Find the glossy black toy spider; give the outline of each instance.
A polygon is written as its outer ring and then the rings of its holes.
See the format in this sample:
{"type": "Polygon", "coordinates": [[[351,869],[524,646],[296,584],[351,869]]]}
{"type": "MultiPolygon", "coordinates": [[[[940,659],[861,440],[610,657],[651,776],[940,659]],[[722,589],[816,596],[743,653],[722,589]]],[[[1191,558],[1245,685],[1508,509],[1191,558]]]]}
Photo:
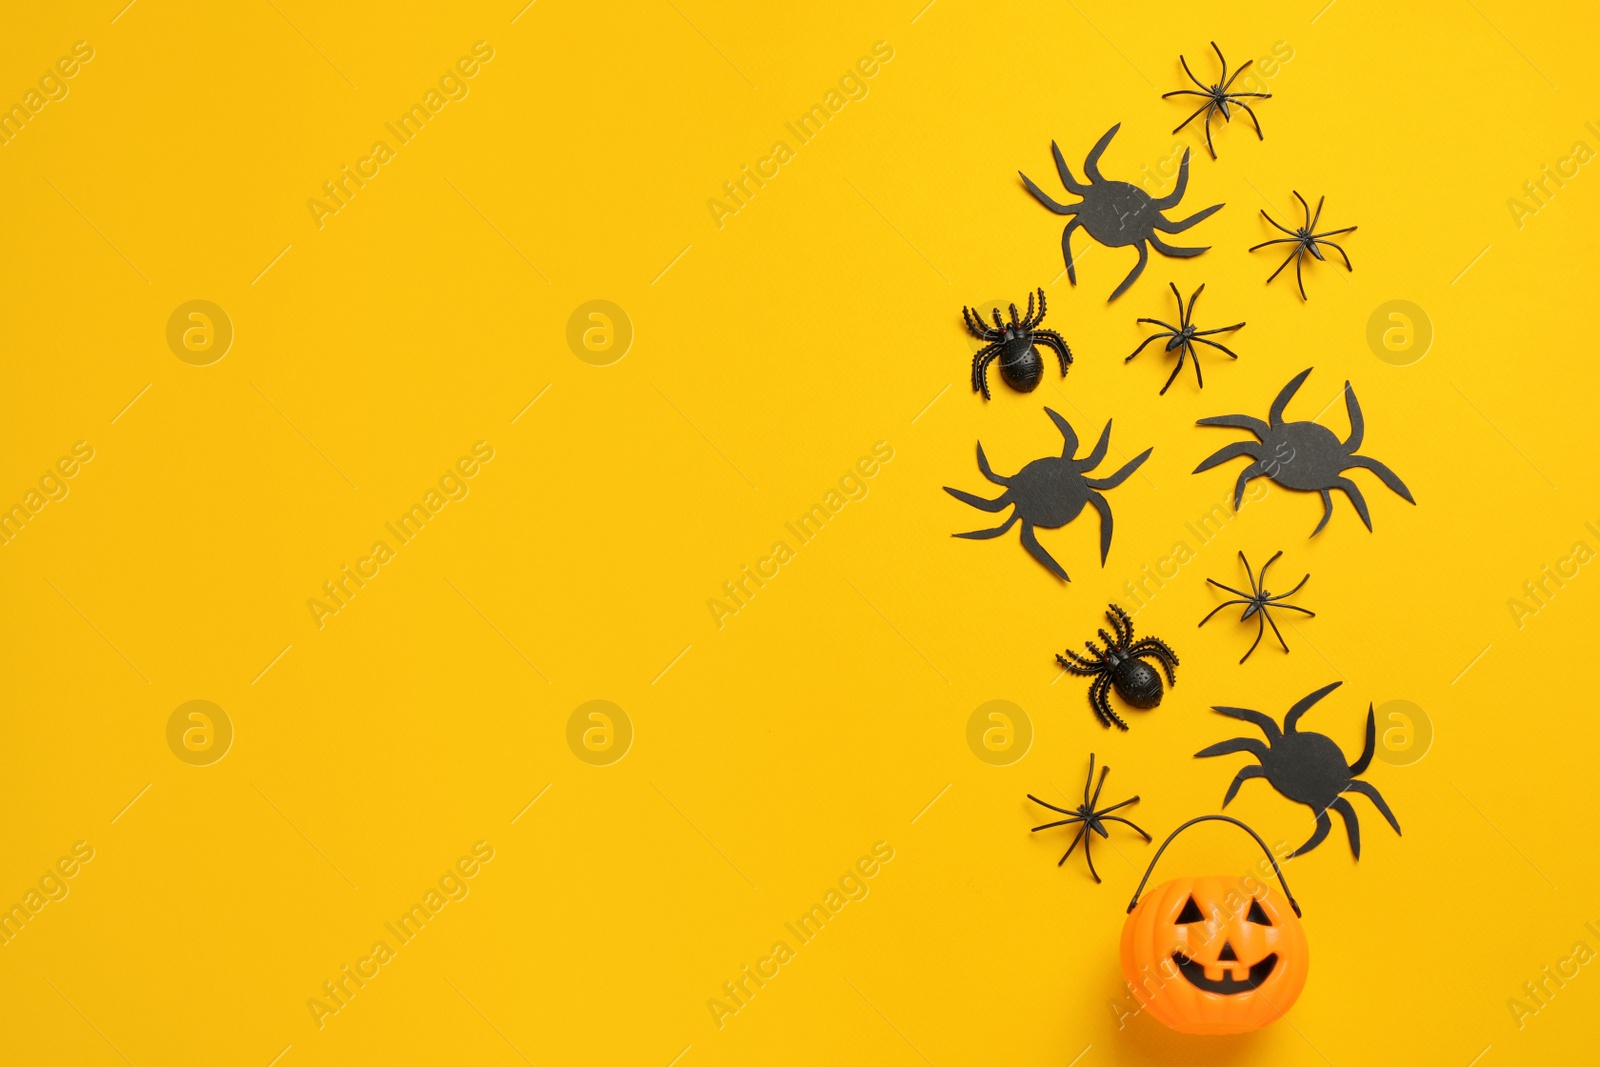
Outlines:
{"type": "Polygon", "coordinates": [[[1202,91],[1180,90],[1163,94],[1163,99],[1181,95],[1191,95],[1205,97],[1208,102],[1172,131],[1175,135],[1203,112],[1207,145],[1213,160],[1217,157],[1212,141],[1209,121],[1214,113],[1220,113],[1225,123],[1232,121],[1229,109],[1230,103],[1242,109],[1251,117],[1259,140],[1264,140],[1257,115],[1241,98],[1271,98],[1269,93],[1234,93],[1227,91],[1232,84],[1253,62],[1248,60],[1229,77],[1226,61],[1214,40],[1210,45],[1216,53],[1222,68],[1218,83],[1209,86],[1194,76],[1182,54],[1179,59],[1189,77],[1202,91]]]}
{"type": "Polygon", "coordinates": [[[1080,183],[1072,175],[1057,144],[1052,141],[1052,151],[1062,183],[1070,191],[1083,197],[1082,203],[1070,206],[1059,204],[1041,191],[1025,174],[1019,173],[1026,188],[1039,202],[1056,214],[1074,216],[1062,233],[1062,248],[1070,281],[1076,285],[1075,269],[1070,246],[1070,235],[1080,224],[1096,241],[1108,247],[1137,246],[1139,259],[1132,271],[1108,298],[1108,302],[1120,296],[1140,275],[1148,260],[1147,244],[1168,257],[1191,257],[1200,255],[1210,247],[1179,247],[1167,245],[1155,236],[1157,230],[1169,233],[1181,232],[1211,215],[1225,205],[1213,205],[1177,223],[1166,219],[1160,212],[1178,205],[1187,187],[1189,152],[1185,150],[1174,189],[1164,197],[1154,198],[1140,188],[1127,182],[1104,180],[1098,168],[1098,160],[1120,127],[1120,122],[1105,133],[1089,152],[1084,167],[1089,184],[1080,183]]]}
{"type": "Polygon", "coordinates": [[[1245,751],[1257,757],[1260,765],[1243,767],[1228,788],[1223,803],[1225,808],[1248,778],[1265,777],[1283,796],[1311,807],[1316,815],[1316,832],[1289,857],[1301,855],[1320,844],[1332,829],[1327,809],[1338,810],[1345,823],[1352,852],[1358,860],[1360,855],[1359,827],[1355,811],[1341,793],[1359,793],[1369,798],[1398,835],[1402,829],[1381,795],[1369,782],[1354,780],[1369,767],[1375,747],[1375,718],[1370,703],[1363,751],[1354,765],[1347,764],[1337,744],[1325,735],[1297,731],[1298,720],[1314,704],[1342,683],[1334,682],[1299,700],[1287,713],[1282,731],[1270,717],[1253,710],[1215,706],[1214,711],[1257,725],[1267,737],[1267,744],[1253,738],[1236,738],[1214,744],[1195,754],[1200,758],[1245,751]]]}
{"type": "Polygon", "coordinates": [[[1296,190],[1292,194],[1300,201],[1304,210],[1306,223],[1293,231],[1278,224],[1262,209],[1261,215],[1275,228],[1290,235],[1286,238],[1269,240],[1251,247],[1250,251],[1282,243],[1290,243],[1296,246],[1290,255],[1267,280],[1268,285],[1291,261],[1295,262],[1297,282],[1303,301],[1308,299],[1303,283],[1302,266],[1304,256],[1308,253],[1319,261],[1326,261],[1318,245],[1325,244],[1339,252],[1347,267],[1347,271],[1353,272],[1353,268],[1347,255],[1341,246],[1325,238],[1355,231],[1358,227],[1354,226],[1319,233],[1313,232],[1318,221],[1326,196],[1320,198],[1314,217],[1304,198],[1296,190]]]}
{"type": "Polygon", "coordinates": [[[1258,636],[1239,662],[1244,663],[1260,643],[1266,626],[1270,624],[1285,653],[1290,650],[1270,614],[1270,609],[1275,608],[1298,611],[1312,617],[1316,614],[1308,609],[1280,602],[1300,591],[1309,578],[1309,573],[1292,589],[1285,593],[1273,595],[1268,592],[1265,582],[1265,572],[1282,554],[1281,549],[1264,564],[1258,577],[1253,575],[1247,560],[1241,550],[1239,557],[1253,590],[1249,594],[1207,578],[1208,583],[1242,598],[1223,602],[1204,617],[1198,625],[1202,626],[1225,607],[1240,604],[1247,605],[1239,621],[1244,622],[1254,614],[1258,619],[1258,636]]]}
{"type": "Polygon", "coordinates": [[[1100,779],[1091,798],[1089,788],[1094,782],[1094,754],[1091,753],[1090,767],[1084,790],[1084,804],[1074,809],[1062,808],[1041,800],[1031,793],[1026,796],[1037,804],[1069,817],[1031,828],[1033,833],[1056,827],[1076,823],[1080,824],[1068,849],[1057,863],[1059,868],[1072,853],[1081,839],[1084,843],[1085,855],[1091,873],[1097,884],[1102,881],[1093,864],[1090,847],[1093,832],[1104,838],[1110,836],[1103,823],[1110,822],[1124,823],[1138,833],[1148,842],[1152,840],[1149,834],[1127,819],[1109,813],[1139,801],[1139,795],[1099,810],[1095,807],[1110,767],[1102,767],[1100,779]]]}
{"type": "Polygon", "coordinates": [[[1285,488],[1320,492],[1326,510],[1311,536],[1322,530],[1332,513],[1331,489],[1340,489],[1348,496],[1369,531],[1373,528],[1366,503],[1356,483],[1342,476],[1342,471],[1359,466],[1373,471],[1385,485],[1412,504],[1416,503],[1405,483],[1379,460],[1354,454],[1364,437],[1364,420],[1357,399],[1348,381],[1344,390],[1351,429],[1350,436],[1341,443],[1330,430],[1310,421],[1285,423],[1281,420],[1288,403],[1313,368],[1308,368],[1293,378],[1279,393],[1269,411],[1270,423],[1242,414],[1203,418],[1196,424],[1247,429],[1256,435],[1260,442],[1237,442],[1221,449],[1198,465],[1196,474],[1243,455],[1254,461],[1242,470],[1236,484],[1235,508],[1239,508],[1247,482],[1263,475],[1285,488]]]}
{"type": "Polygon", "coordinates": [[[1150,318],[1138,318],[1138,322],[1165,327],[1165,331],[1148,336],[1124,362],[1132,361],[1149,343],[1164,337],[1169,338],[1164,351],[1180,350],[1176,366],[1159,394],[1164,395],[1182,368],[1186,355],[1192,361],[1199,387],[1204,388],[1200,365],[1193,343],[1198,342],[1219,349],[1237,360],[1238,355],[1222,344],[1206,339],[1210,335],[1233,331],[1243,327],[1247,323],[1241,322],[1232,326],[1201,331],[1191,322],[1192,312],[1199,296],[1205,288],[1203,284],[1193,293],[1186,308],[1182,298],[1174,283],[1169,282],[1179,310],[1180,325],[1176,327],[1163,321],[1150,318]]]}
{"type": "Polygon", "coordinates": [[[1114,686],[1119,696],[1130,705],[1145,710],[1158,706],[1163,696],[1162,680],[1155,670],[1141,660],[1143,656],[1153,658],[1160,664],[1167,677],[1168,684],[1175,686],[1174,668],[1180,663],[1174,651],[1158,638],[1147,637],[1134,642],[1131,620],[1121,608],[1113,603],[1106,615],[1115,630],[1115,637],[1102,629],[1097,632],[1107,647],[1103,652],[1091,641],[1085,643],[1091,656],[1087,657],[1069,650],[1055,658],[1061,666],[1074,675],[1095,677],[1088,691],[1090,705],[1105,728],[1114,724],[1125,732],[1129,727],[1111,708],[1106,694],[1114,686]]]}
{"type": "Polygon", "coordinates": [[[1113,522],[1110,506],[1098,491],[1117,487],[1150,456],[1153,449],[1148,449],[1105,479],[1084,478],[1084,473],[1093,469],[1106,457],[1111,429],[1110,419],[1088,458],[1074,458],[1079,439],[1069,423],[1054,410],[1044,408],[1065,439],[1061,456],[1035,459],[1012,477],[998,476],[991,470],[980,441],[977,447],[978,468],[990,481],[1008,488],[999,498],[990,500],[946,486],[945,491],[957,499],[988,512],[997,512],[1013,504],[1013,515],[999,527],[952,535],[964,539],[987,539],[1000,536],[1021,519],[1021,542],[1030,554],[1064,582],[1070,577],[1039,543],[1034,533],[1035,526],[1055,530],[1076,518],[1086,504],[1092,504],[1101,516],[1101,552],[1104,565],[1112,538],[1113,522]]]}
{"type": "Polygon", "coordinates": [[[1017,305],[1010,304],[1010,324],[1003,322],[999,308],[992,309],[995,327],[986,326],[979,312],[963,306],[963,317],[967,328],[973,336],[988,343],[974,355],[972,367],[972,386],[974,391],[981,391],[985,400],[991,399],[986,376],[990,363],[998,357],[1002,379],[1018,392],[1031,392],[1042,378],[1043,362],[1035,346],[1044,345],[1056,353],[1064,378],[1073,359],[1070,349],[1058,332],[1038,327],[1046,315],[1045,293],[1041,287],[1038,291],[1038,316],[1034,317],[1034,295],[1029,293],[1027,313],[1020,320],[1017,305]]]}

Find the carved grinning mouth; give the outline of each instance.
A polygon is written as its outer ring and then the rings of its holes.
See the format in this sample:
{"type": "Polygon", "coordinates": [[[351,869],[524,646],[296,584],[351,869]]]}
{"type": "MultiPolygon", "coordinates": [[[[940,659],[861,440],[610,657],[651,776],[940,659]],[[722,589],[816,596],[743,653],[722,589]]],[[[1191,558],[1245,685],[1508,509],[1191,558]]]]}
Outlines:
{"type": "Polygon", "coordinates": [[[1233,977],[1229,969],[1225,967],[1222,979],[1211,979],[1206,974],[1204,965],[1189,958],[1181,952],[1175,950],[1171,956],[1184,978],[1191,984],[1204,991],[1221,995],[1236,995],[1254,990],[1271,974],[1278,960],[1277,953],[1271,953],[1249,968],[1247,977],[1241,980],[1233,977]]]}

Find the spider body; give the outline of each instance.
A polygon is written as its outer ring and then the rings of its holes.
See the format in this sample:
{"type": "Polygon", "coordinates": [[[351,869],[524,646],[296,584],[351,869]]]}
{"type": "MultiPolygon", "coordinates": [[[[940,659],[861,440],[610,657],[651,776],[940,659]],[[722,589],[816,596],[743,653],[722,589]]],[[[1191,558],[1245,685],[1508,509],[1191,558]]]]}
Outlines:
{"type": "Polygon", "coordinates": [[[1020,317],[1016,304],[1010,304],[1010,323],[1003,322],[999,308],[992,309],[995,327],[985,325],[980,312],[963,306],[963,316],[967,329],[975,337],[988,343],[974,355],[971,377],[973,390],[982,392],[985,400],[990,399],[987,374],[989,364],[998,359],[1002,379],[1012,388],[1023,393],[1032,391],[1041,379],[1044,365],[1036,346],[1043,345],[1055,352],[1064,377],[1073,359],[1070,349],[1059,333],[1039,326],[1046,314],[1045,292],[1040,288],[1038,292],[1038,314],[1034,315],[1034,296],[1030,292],[1027,313],[1020,317]]]}
{"type": "Polygon", "coordinates": [[[1211,215],[1225,205],[1212,205],[1179,222],[1166,219],[1161,211],[1177,206],[1185,191],[1188,177],[1188,153],[1186,149],[1172,193],[1157,199],[1131,183],[1105,180],[1098,167],[1099,159],[1120,127],[1119,123],[1106,132],[1089,152],[1084,167],[1088,183],[1079,182],[1071,172],[1058,146],[1052,141],[1052,151],[1062,183],[1070,191],[1083,198],[1079,204],[1062,205],[1045,194],[1036,184],[1019,171],[1026,188],[1041,204],[1056,214],[1074,216],[1062,233],[1062,249],[1070,281],[1076,285],[1075,268],[1070,246],[1071,233],[1080,226],[1101,244],[1110,247],[1137,246],[1139,258],[1133,269],[1107,300],[1115,300],[1139,277],[1148,260],[1148,247],[1170,257],[1194,257],[1206,251],[1208,247],[1180,247],[1167,245],[1156,236],[1157,231],[1179,233],[1211,215]]]}
{"type": "Polygon", "coordinates": [[[1239,662],[1244,663],[1260,643],[1266,627],[1269,623],[1286,654],[1290,650],[1269,613],[1273,608],[1296,611],[1314,617],[1315,613],[1307,609],[1280,602],[1300,591],[1310,576],[1305,575],[1295,587],[1284,594],[1270,595],[1265,583],[1265,574],[1270,565],[1282,555],[1281,551],[1274,554],[1261,569],[1258,577],[1252,574],[1248,561],[1241,550],[1239,557],[1253,589],[1249,594],[1207,578],[1207,582],[1240,598],[1223,602],[1204,617],[1198,625],[1202,626],[1225,607],[1239,604],[1246,605],[1240,621],[1247,621],[1253,614],[1258,620],[1258,636],[1239,662]]]}
{"type": "Polygon", "coordinates": [[[1248,249],[1253,251],[1272,245],[1287,243],[1295,245],[1289,256],[1268,278],[1268,285],[1292,260],[1296,265],[1296,278],[1302,300],[1308,299],[1303,283],[1302,269],[1304,257],[1308,254],[1320,261],[1327,261],[1319,246],[1326,245],[1336,250],[1344,261],[1349,272],[1354,269],[1342,246],[1325,238],[1355,231],[1358,227],[1354,226],[1330,231],[1314,232],[1325,201],[1325,196],[1320,199],[1314,216],[1304,198],[1295,190],[1292,194],[1301,202],[1305,215],[1305,224],[1292,230],[1278,224],[1263,210],[1261,214],[1273,227],[1290,236],[1263,242],[1248,249]]]}
{"type": "Polygon", "coordinates": [[[1113,603],[1106,615],[1116,633],[1108,634],[1103,628],[1097,632],[1106,647],[1103,651],[1091,641],[1085,642],[1089,657],[1070,650],[1056,657],[1058,664],[1074,675],[1093,677],[1088,694],[1091,707],[1102,725],[1108,728],[1113,724],[1126,732],[1128,726],[1109,705],[1108,692],[1114,688],[1120,698],[1132,706],[1144,710],[1158,706],[1164,694],[1161,677],[1144,659],[1153,659],[1161,666],[1169,684],[1175,686],[1175,667],[1180,663],[1174,651],[1158,638],[1150,637],[1134,640],[1131,620],[1121,608],[1113,603]]]}
{"type": "Polygon", "coordinates": [[[1102,881],[1094,867],[1090,848],[1093,833],[1097,833],[1103,838],[1110,837],[1104,823],[1114,822],[1125,824],[1141,835],[1147,842],[1151,841],[1151,836],[1129,820],[1108,813],[1138,802],[1141,797],[1136,796],[1102,809],[1095,808],[1106,777],[1109,773],[1109,767],[1102,767],[1100,779],[1091,798],[1090,787],[1094,782],[1094,756],[1091,752],[1090,766],[1084,789],[1084,803],[1074,809],[1062,808],[1043,801],[1031,794],[1027,794],[1028,799],[1044,807],[1069,817],[1031,828],[1034,833],[1051,828],[1078,823],[1078,828],[1068,849],[1057,863],[1059,868],[1077,847],[1079,840],[1083,841],[1086,861],[1097,884],[1102,881]]]}
{"type": "Polygon", "coordinates": [[[1242,322],[1231,326],[1200,331],[1191,318],[1195,304],[1205,288],[1203,284],[1192,294],[1186,307],[1174,283],[1169,282],[1179,310],[1180,323],[1177,327],[1160,320],[1142,317],[1136,321],[1164,327],[1164,331],[1153,334],[1144,340],[1124,362],[1132,361],[1150,342],[1166,337],[1165,352],[1179,351],[1177,363],[1159,395],[1164,395],[1182,369],[1186,355],[1193,363],[1198,385],[1203,389],[1203,381],[1198,356],[1194,346],[1196,342],[1219,349],[1235,360],[1238,355],[1222,344],[1208,339],[1209,336],[1242,328],[1246,323],[1242,322]]]}
{"type": "Polygon", "coordinates": [[[1310,839],[1290,855],[1290,859],[1317,847],[1332,829],[1328,809],[1337,810],[1343,819],[1353,856],[1360,858],[1360,834],[1356,813],[1343,793],[1358,793],[1369,798],[1398,835],[1402,830],[1377,788],[1357,778],[1370,764],[1375,748],[1375,716],[1370,704],[1362,753],[1354,764],[1348,764],[1339,746],[1328,736],[1298,730],[1298,721],[1309,708],[1342,683],[1334,682],[1306,696],[1289,709],[1281,731],[1275,721],[1260,712],[1240,708],[1214,707],[1213,711],[1257,725],[1267,738],[1266,744],[1254,738],[1234,738],[1210,746],[1195,754],[1198,759],[1244,751],[1254,755],[1259,763],[1240,770],[1225,793],[1223,808],[1232,800],[1245,780],[1264,776],[1283,796],[1312,808],[1316,816],[1316,828],[1310,839]]]}
{"type": "Polygon", "coordinates": [[[1100,513],[1102,565],[1108,553],[1113,531],[1112,512],[1100,491],[1118,486],[1147,459],[1153,449],[1148,449],[1107,478],[1099,479],[1084,477],[1104,459],[1109,446],[1110,420],[1088,458],[1074,458],[1079,438],[1066,420],[1052,409],[1044,409],[1062,434],[1064,444],[1061,456],[1035,459],[1013,476],[998,476],[990,467],[980,441],[977,447],[978,466],[987,479],[1007,489],[1000,497],[990,500],[946,486],[944,490],[955,498],[989,513],[1013,506],[1012,516],[1000,527],[954,534],[965,539],[989,539],[999,536],[1021,521],[1021,541],[1029,553],[1061,580],[1071,581],[1067,573],[1036,539],[1034,528],[1057,529],[1075,519],[1088,504],[1100,513]]]}
{"type": "Polygon", "coordinates": [[[1247,456],[1253,461],[1241,471],[1236,485],[1235,506],[1239,508],[1247,482],[1263,475],[1285,488],[1321,493],[1325,511],[1311,536],[1322,530],[1332,513],[1331,489],[1339,489],[1347,495],[1367,528],[1372,529],[1368,508],[1360,489],[1341,472],[1354,468],[1366,468],[1406,501],[1416,503],[1404,482],[1379,460],[1356,454],[1364,435],[1364,418],[1350,383],[1346,382],[1344,392],[1352,432],[1343,442],[1326,428],[1313,422],[1283,422],[1286,406],[1313,368],[1306,368],[1282,389],[1272,404],[1267,422],[1245,415],[1225,415],[1198,420],[1198,424],[1243,428],[1255,434],[1259,442],[1237,442],[1220,449],[1194,469],[1196,474],[1238,457],[1247,456]]]}
{"type": "Polygon", "coordinates": [[[1231,121],[1230,104],[1244,110],[1250,117],[1260,140],[1264,139],[1257,116],[1243,99],[1250,98],[1268,99],[1272,95],[1267,93],[1235,93],[1229,91],[1234,81],[1252,64],[1249,60],[1229,76],[1226,61],[1215,42],[1210,42],[1222,68],[1218,82],[1209,86],[1194,76],[1182,54],[1180,60],[1186,73],[1199,90],[1180,90],[1163,94],[1163,99],[1184,95],[1203,97],[1206,102],[1172,131],[1175,135],[1202,113],[1207,145],[1213,159],[1217,158],[1211,137],[1210,118],[1219,113],[1225,123],[1231,121]]]}

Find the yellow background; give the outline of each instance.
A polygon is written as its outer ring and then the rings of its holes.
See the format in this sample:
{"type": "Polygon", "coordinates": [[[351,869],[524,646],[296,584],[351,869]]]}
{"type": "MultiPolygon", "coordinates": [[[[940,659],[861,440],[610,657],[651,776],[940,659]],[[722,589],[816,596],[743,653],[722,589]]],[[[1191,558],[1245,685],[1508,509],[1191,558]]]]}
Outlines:
{"type": "MultiPolygon", "coordinates": [[[[0,954],[6,1062],[97,1064],[605,1063],[1436,1064],[1570,1063],[1591,1056],[1600,974],[1587,966],[1520,1028],[1507,1004],[1600,921],[1592,662],[1600,581],[1585,567],[1519,627],[1507,602],[1596,533],[1591,331],[1600,180],[1584,168],[1519,227],[1506,201],[1596,133],[1595,14],[1582,4],[1184,4],[900,2],[785,8],[688,0],[329,5],[286,0],[106,3],[20,6],[0,40],[0,101],[20,100],[81,39],[95,56],[1,153],[4,506],[20,501],[78,440],[96,455],[1,553],[5,729],[0,899],[18,902],[77,840],[96,855],[0,954]],[[1113,767],[1106,794],[1155,835],[1216,806],[1239,760],[1192,760],[1199,747],[1252,730],[1207,710],[1226,702],[1272,713],[1335,678],[1345,683],[1306,719],[1356,754],[1367,702],[1414,701],[1436,734],[1424,759],[1367,771],[1404,826],[1398,839],[1361,797],[1364,857],[1353,862],[1341,827],[1289,870],[1313,953],[1308,987],[1285,1022],[1237,1039],[1182,1039],[1143,1017],[1116,1024],[1122,908],[1153,848],[1123,832],[1097,848],[1097,887],[1023,797],[1077,792],[1091,750],[1113,767]],[[1191,477],[1196,462],[1240,434],[1194,427],[1198,416],[1265,410],[1285,380],[1316,367],[1289,412],[1346,432],[1339,385],[1351,380],[1367,413],[1366,445],[1414,489],[1414,508],[1358,470],[1377,528],[1369,535],[1345,499],[1315,541],[1316,496],[1275,492],[1238,515],[1136,618],[1184,657],[1176,689],[1126,735],[1102,730],[1052,654],[1091,635],[1106,604],[1230,492],[1237,464],[1191,477]],[[1115,305],[1104,301],[1135,258],[1077,236],[1078,286],[1063,277],[1057,220],[1020,189],[1019,167],[1055,194],[1051,138],[1076,169],[1099,134],[1122,122],[1101,169],[1124,179],[1199,141],[1198,123],[1177,137],[1180,52],[1208,79],[1214,38],[1235,64],[1289,46],[1259,109],[1265,142],[1238,119],[1195,156],[1181,215],[1228,204],[1176,242],[1213,246],[1196,260],[1159,258],[1115,305]],[[1059,447],[1041,404],[1065,413],[1088,445],[1114,415],[1112,463],[1154,445],[1143,471],[1110,494],[1117,535],[1102,570],[1093,515],[1041,537],[1075,580],[1056,583],[1016,543],[950,538],[987,520],[939,488],[980,490],[973,441],[1006,473],[1059,447]],[[959,307],[1041,286],[1078,362],[1031,394],[971,395],[959,307]],[[480,839],[496,850],[469,888],[320,1030],[307,1005],[480,839]],[[869,887],[720,1030],[706,1005],[879,840],[895,850],[869,887]],[[321,630],[305,605],[481,439],[494,461],[321,630]],[[469,86],[320,230],[306,204],[481,39],[495,50],[469,86]],[[707,605],[880,440],[894,459],[737,614],[716,625],[707,605]],[[1202,297],[1202,325],[1249,321],[1197,391],[1187,370],[1164,398],[1160,345],[1124,366],[1147,317],[1172,313],[1168,280],[1202,297]],[[1318,613],[1238,665],[1254,628],[1225,613],[1197,631],[1214,591],[1281,547],[1276,587],[1313,575],[1297,601],[1318,613]],[[1304,305],[1272,254],[1244,251],[1294,215],[1290,190],[1322,196],[1356,266],[1312,264],[1304,305]],[[597,368],[568,350],[567,318],[591,298],[624,307],[636,333],[625,359],[597,368]],[[221,362],[192,367],[167,348],[167,318],[191,298],[224,307],[236,336],[221,362]],[[192,698],[219,704],[237,734],[220,763],[187,766],[166,745],[168,717],[192,698]],[[566,744],[568,716],[591,698],[624,708],[636,737],[620,763],[588,766],[566,744]],[[995,698],[1024,707],[1035,737],[1021,761],[995,768],[967,748],[968,716],[995,698]],[[1367,345],[1368,316],[1394,298],[1416,302],[1436,329],[1425,359],[1394,367],[1367,345]],[[894,55],[809,145],[784,130],[882,40],[894,55]],[[796,157],[719,229],[706,202],[781,139],[796,157]]],[[[1254,847],[1237,832],[1209,827],[1179,839],[1156,877],[1247,870],[1254,847]]],[[[1313,817],[1257,781],[1229,807],[1272,842],[1304,840],[1313,817]]]]}

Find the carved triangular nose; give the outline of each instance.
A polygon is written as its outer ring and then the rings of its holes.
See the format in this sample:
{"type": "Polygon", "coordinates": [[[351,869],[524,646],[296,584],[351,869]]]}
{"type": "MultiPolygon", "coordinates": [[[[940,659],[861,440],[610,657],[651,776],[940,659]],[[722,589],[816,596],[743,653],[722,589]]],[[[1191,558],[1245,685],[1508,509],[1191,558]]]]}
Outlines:
{"type": "Polygon", "coordinates": [[[1218,957],[1219,962],[1229,961],[1233,962],[1237,962],[1238,958],[1235,951],[1229,942],[1225,941],[1222,947],[1218,957]]]}

